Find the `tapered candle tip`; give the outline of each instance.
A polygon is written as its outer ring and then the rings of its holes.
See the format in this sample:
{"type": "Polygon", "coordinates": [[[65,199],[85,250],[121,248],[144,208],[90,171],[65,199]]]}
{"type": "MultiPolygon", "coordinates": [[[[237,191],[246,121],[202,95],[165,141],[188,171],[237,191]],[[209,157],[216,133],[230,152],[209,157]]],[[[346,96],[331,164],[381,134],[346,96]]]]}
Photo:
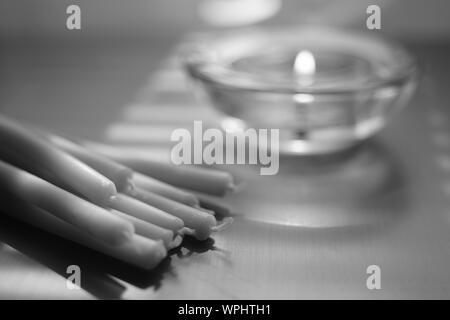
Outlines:
{"type": "Polygon", "coordinates": [[[243,181],[238,182],[240,183],[236,183],[233,181],[231,181],[229,186],[228,189],[230,192],[237,193],[241,191],[241,190],[245,188],[245,182],[243,181]]]}
{"type": "Polygon", "coordinates": [[[180,244],[181,246],[182,240],[183,242],[183,237],[177,234],[178,235],[175,235],[173,240],[169,245],[169,249],[172,249],[178,247],[180,244]]]}
{"type": "Polygon", "coordinates": [[[158,249],[155,253],[158,258],[158,260],[162,260],[167,254],[167,250],[165,248],[164,244],[162,240],[157,240],[158,245],[158,249]]]}

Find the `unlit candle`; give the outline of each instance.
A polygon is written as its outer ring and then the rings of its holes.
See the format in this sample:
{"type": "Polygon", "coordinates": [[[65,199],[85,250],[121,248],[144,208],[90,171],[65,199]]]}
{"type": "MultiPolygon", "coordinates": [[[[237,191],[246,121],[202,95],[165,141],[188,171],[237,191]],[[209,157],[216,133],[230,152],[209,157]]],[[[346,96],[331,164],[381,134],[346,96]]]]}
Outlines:
{"type": "Polygon", "coordinates": [[[147,270],[153,269],[166,257],[167,253],[162,241],[149,239],[136,234],[120,245],[116,246],[110,246],[70,224],[43,210],[26,204],[21,204],[16,202],[15,205],[19,205],[18,209],[13,211],[11,209],[7,210],[3,209],[4,212],[12,216],[13,218],[21,220],[36,227],[92,249],[125,262],[147,270]]]}
{"type": "Polygon", "coordinates": [[[184,223],[181,219],[161,210],[157,208],[123,194],[119,194],[112,199],[109,206],[113,209],[117,210],[140,219],[144,220],[157,225],[164,228],[177,232],[184,227],[184,223]]]}
{"type": "Polygon", "coordinates": [[[193,235],[200,240],[204,240],[209,237],[213,229],[217,224],[215,217],[211,214],[183,204],[174,201],[153,193],[137,188],[130,190],[130,194],[137,199],[171,214],[183,220],[186,227],[191,229],[194,231],[193,235]]]}
{"type": "Polygon", "coordinates": [[[92,203],[78,197],[44,180],[29,173],[4,162],[0,160],[0,180],[3,182],[0,186],[4,191],[11,193],[22,201],[27,202],[43,209],[63,220],[79,228],[85,232],[106,242],[113,245],[117,245],[127,241],[131,237],[134,232],[134,228],[132,224],[122,219],[115,216],[106,210],[92,203]]]}
{"type": "Polygon", "coordinates": [[[114,183],[84,163],[56,147],[46,140],[23,126],[0,115],[0,157],[5,152],[12,152],[24,159],[28,162],[32,162],[35,167],[40,167],[53,175],[64,184],[81,194],[93,202],[102,205],[106,204],[112,196],[116,195],[116,189],[114,183]]]}

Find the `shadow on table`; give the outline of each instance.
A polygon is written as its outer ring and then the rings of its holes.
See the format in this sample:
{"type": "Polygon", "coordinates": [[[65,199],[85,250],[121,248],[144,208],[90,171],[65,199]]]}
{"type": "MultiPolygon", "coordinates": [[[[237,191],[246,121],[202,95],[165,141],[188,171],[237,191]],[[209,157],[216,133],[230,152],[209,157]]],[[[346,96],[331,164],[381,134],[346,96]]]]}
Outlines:
{"type": "Polygon", "coordinates": [[[277,175],[268,177],[259,175],[257,171],[244,170],[238,174],[245,177],[247,184],[245,189],[239,194],[229,196],[241,219],[292,229],[301,229],[303,233],[308,231],[315,232],[322,230],[329,234],[336,230],[362,230],[366,232],[371,227],[381,231],[380,225],[390,225],[401,220],[407,215],[410,201],[410,187],[404,167],[400,164],[391,150],[382,144],[375,141],[371,141],[345,153],[330,157],[303,157],[285,156],[280,158],[280,169],[277,175]]]}
{"type": "MultiPolygon", "coordinates": [[[[78,265],[82,271],[81,282],[81,288],[100,299],[120,299],[127,288],[121,283],[116,278],[142,289],[152,288],[157,291],[162,285],[162,281],[167,274],[173,274],[170,255],[179,255],[180,250],[175,250],[153,270],[149,271],[135,267],[62,238],[45,232],[4,215],[0,213],[0,241],[12,247],[24,255],[46,266],[66,279],[69,275],[66,268],[70,265],[78,265]]],[[[189,252],[204,252],[209,250],[213,247],[214,241],[210,239],[205,242],[200,242],[185,240],[183,247],[189,252]]]]}
{"type": "Polygon", "coordinates": [[[209,251],[219,250],[214,244],[214,239],[210,238],[203,241],[197,240],[191,237],[185,237],[180,247],[173,249],[169,254],[174,255],[178,258],[182,259],[187,258],[191,256],[195,253],[205,253],[209,251]]]}

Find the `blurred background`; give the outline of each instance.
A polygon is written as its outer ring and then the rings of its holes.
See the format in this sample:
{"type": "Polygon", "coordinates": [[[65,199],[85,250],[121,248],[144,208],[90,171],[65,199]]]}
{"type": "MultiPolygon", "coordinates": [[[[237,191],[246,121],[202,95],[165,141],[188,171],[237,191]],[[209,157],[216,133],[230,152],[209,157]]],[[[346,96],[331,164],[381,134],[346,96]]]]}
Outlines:
{"type": "Polygon", "coordinates": [[[95,136],[100,128],[114,117],[135,91],[157,67],[161,61],[178,42],[191,32],[220,30],[255,25],[314,24],[346,27],[356,29],[364,29],[367,17],[366,9],[369,4],[378,4],[381,9],[382,29],[373,32],[399,38],[402,42],[428,44],[445,43],[450,35],[449,3],[445,0],[424,1],[420,0],[371,1],[351,0],[174,0],[133,0],[129,1],[109,0],[84,1],[24,0],[3,0],[0,4],[0,62],[2,71],[0,75],[0,107],[3,112],[46,125],[50,124],[61,133],[95,136]],[[66,7],[75,3],[81,7],[81,30],[69,31],[66,27],[66,7]],[[80,130],[83,123],[86,130],[80,130]]]}
{"type": "Polygon", "coordinates": [[[448,37],[450,33],[450,23],[448,16],[450,3],[444,0],[375,0],[371,1],[361,0],[188,0],[131,0],[126,2],[118,0],[71,0],[52,1],[52,0],[26,1],[3,0],[0,6],[1,17],[0,22],[1,35],[9,39],[17,37],[36,38],[67,38],[65,27],[65,11],[68,5],[76,4],[81,7],[83,20],[83,36],[107,38],[116,38],[129,37],[134,38],[178,36],[190,30],[204,28],[209,25],[228,26],[260,22],[271,23],[318,23],[322,25],[338,25],[359,28],[365,25],[366,16],[365,10],[368,5],[378,4],[382,9],[382,31],[396,36],[415,39],[424,38],[431,40],[448,37]]]}

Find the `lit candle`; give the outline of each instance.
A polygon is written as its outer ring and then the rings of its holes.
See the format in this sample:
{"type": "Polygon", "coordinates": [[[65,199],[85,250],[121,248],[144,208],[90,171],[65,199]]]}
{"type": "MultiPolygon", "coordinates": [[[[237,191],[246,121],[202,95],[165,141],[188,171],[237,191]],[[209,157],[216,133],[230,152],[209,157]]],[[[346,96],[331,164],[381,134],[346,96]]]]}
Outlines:
{"type": "Polygon", "coordinates": [[[22,201],[32,204],[45,210],[65,221],[73,225],[94,237],[113,245],[119,245],[129,240],[134,233],[134,228],[132,224],[124,220],[113,215],[108,211],[53,185],[46,181],[6,163],[0,160],[0,179],[2,182],[0,186],[4,191],[12,194],[22,201]]]}
{"type": "Polygon", "coordinates": [[[237,126],[242,129],[250,128],[279,129],[279,149],[281,153],[313,155],[340,151],[368,138],[383,128],[395,109],[403,107],[410,97],[417,83],[417,67],[414,58],[405,50],[399,46],[368,34],[319,28],[302,28],[258,29],[205,39],[185,49],[182,56],[186,69],[192,78],[201,84],[208,99],[223,115],[221,123],[224,130],[232,130],[237,126]]]}
{"type": "MultiPolygon", "coordinates": [[[[313,53],[307,50],[301,50],[296,56],[295,61],[293,67],[293,76],[300,86],[308,86],[314,83],[314,75],[316,71],[316,64],[315,59],[313,53]]],[[[293,94],[293,99],[296,104],[296,111],[298,123],[298,127],[303,129],[299,130],[297,134],[303,138],[308,132],[308,112],[309,106],[314,100],[314,96],[310,94],[303,93],[293,94]]]]}
{"type": "Polygon", "coordinates": [[[84,162],[115,183],[117,189],[121,192],[125,192],[133,187],[133,182],[144,188],[179,202],[192,206],[199,205],[198,199],[192,194],[181,190],[161,181],[138,173],[134,173],[132,169],[94,151],[90,150],[61,137],[51,134],[43,133],[50,141],[58,147],[69,153],[78,159],[84,162]]]}
{"type": "Polygon", "coordinates": [[[298,82],[299,82],[303,85],[308,85],[312,84],[314,75],[316,71],[316,66],[315,59],[313,53],[307,50],[301,50],[296,56],[293,68],[294,73],[294,77],[296,77],[298,82]]]}

